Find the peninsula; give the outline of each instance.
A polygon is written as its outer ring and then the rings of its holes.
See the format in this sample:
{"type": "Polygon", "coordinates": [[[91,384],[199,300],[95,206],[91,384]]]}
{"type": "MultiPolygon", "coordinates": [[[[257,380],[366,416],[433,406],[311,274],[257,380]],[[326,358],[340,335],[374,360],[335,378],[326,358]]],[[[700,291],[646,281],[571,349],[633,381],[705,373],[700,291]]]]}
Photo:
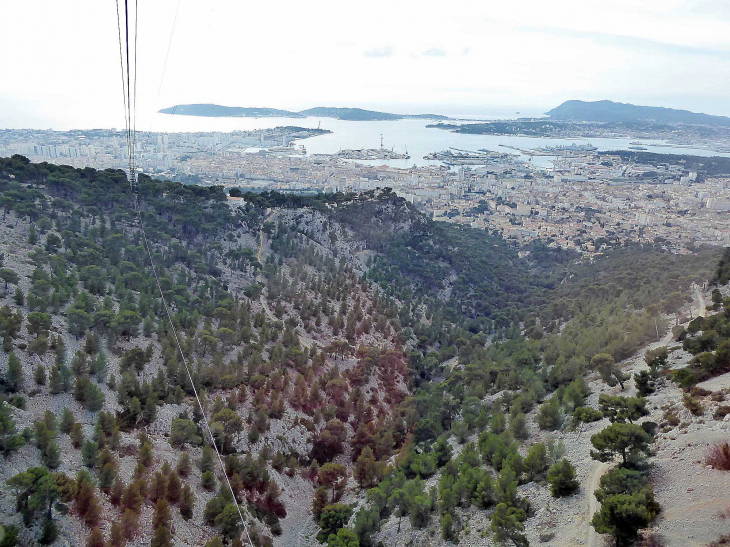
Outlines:
{"type": "Polygon", "coordinates": [[[207,117],[285,117],[289,118],[322,117],[351,121],[391,121],[405,119],[417,119],[450,120],[447,116],[432,114],[398,114],[355,108],[323,107],[317,107],[297,112],[271,108],[232,107],[213,104],[185,104],[162,109],[158,112],[165,114],[207,117]]]}

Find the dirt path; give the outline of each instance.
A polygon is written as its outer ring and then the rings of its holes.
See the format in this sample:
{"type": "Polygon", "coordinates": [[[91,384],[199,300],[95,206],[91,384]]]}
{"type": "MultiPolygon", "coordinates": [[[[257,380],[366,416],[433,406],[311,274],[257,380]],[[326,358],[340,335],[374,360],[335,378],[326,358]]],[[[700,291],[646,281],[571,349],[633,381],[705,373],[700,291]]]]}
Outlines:
{"type": "Polygon", "coordinates": [[[316,532],[318,528],[311,518],[307,515],[301,528],[297,535],[297,547],[303,547],[307,545],[311,545],[313,542],[311,536],[316,532]]]}
{"type": "MultiPolygon", "coordinates": [[[[674,340],[674,336],[670,327],[662,339],[652,343],[639,350],[637,354],[625,361],[634,366],[628,371],[634,373],[639,370],[643,370],[647,368],[642,362],[643,356],[647,351],[670,345],[674,340]]],[[[690,307],[690,312],[693,317],[706,316],[706,306],[704,296],[700,287],[696,285],[693,293],[694,299],[690,307]]]]}
{"type": "MultiPolygon", "coordinates": [[[[574,537],[579,538],[585,538],[586,544],[590,547],[599,547],[601,534],[597,534],[591,524],[592,516],[601,508],[593,493],[599,486],[601,476],[611,467],[606,463],[595,462],[590,474],[585,483],[581,485],[586,497],[586,517],[578,528],[574,537]]],[[[670,329],[661,339],[642,348],[635,356],[628,360],[630,373],[635,371],[646,368],[642,358],[646,351],[670,345],[673,340],[673,335],[670,329]]],[[[706,315],[706,306],[704,296],[700,286],[695,286],[693,293],[694,299],[691,305],[691,312],[694,317],[706,315]]]]}
{"type": "Polygon", "coordinates": [[[699,305],[698,316],[706,317],[706,306],[703,294],[699,286],[695,286],[695,290],[694,293],[695,297],[698,301],[699,305]]]}
{"type": "MultiPolygon", "coordinates": [[[[265,217],[261,223],[259,230],[259,242],[257,254],[257,260],[263,267],[263,263],[262,259],[263,257],[264,239],[264,224],[270,220],[278,211],[270,211],[265,217]]],[[[258,276],[263,276],[260,272],[258,276]]]]}
{"type": "Polygon", "coordinates": [[[599,487],[601,476],[608,470],[609,466],[607,463],[597,462],[589,475],[588,482],[584,489],[587,500],[587,506],[588,506],[586,518],[584,521],[584,526],[587,527],[586,544],[590,547],[597,547],[600,535],[597,534],[591,523],[592,516],[599,510],[599,504],[593,492],[599,487]]]}

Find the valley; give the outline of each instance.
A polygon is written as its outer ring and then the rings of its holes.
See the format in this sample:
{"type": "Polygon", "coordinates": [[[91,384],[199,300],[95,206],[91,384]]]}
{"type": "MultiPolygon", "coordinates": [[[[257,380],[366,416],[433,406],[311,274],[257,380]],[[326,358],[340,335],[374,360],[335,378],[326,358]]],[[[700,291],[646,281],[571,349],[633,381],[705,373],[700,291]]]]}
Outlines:
{"type": "Polygon", "coordinates": [[[18,155],[0,161],[0,275],[0,332],[4,341],[0,359],[0,524],[22,544],[79,545],[245,545],[249,531],[254,545],[353,547],[417,545],[609,545],[611,535],[625,544],[705,545],[730,532],[726,495],[730,473],[706,462],[712,447],[728,440],[729,299],[727,250],[698,246],[681,256],[652,245],[627,245],[590,258],[537,245],[520,249],[483,230],[434,222],[389,189],[304,196],[270,192],[242,194],[241,203],[230,204],[223,189],[166,182],[140,176],[139,210],[151,248],[148,256],[125,173],[33,163],[18,155]],[[631,525],[619,523],[607,507],[629,507],[635,512],[631,525]],[[206,419],[223,462],[222,468],[207,436],[206,419]]]}

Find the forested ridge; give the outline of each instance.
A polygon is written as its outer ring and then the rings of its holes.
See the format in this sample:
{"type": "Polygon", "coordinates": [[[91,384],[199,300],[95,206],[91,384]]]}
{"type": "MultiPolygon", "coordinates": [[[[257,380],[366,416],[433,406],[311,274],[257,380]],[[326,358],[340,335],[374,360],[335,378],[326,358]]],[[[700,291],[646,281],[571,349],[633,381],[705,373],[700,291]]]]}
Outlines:
{"type": "MultiPolygon", "coordinates": [[[[655,430],[645,419],[643,398],[617,396],[591,408],[587,401],[591,391],[583,377],[597,373],[609,387],[628,382],[618,364],[664,332],[687,306],[690,285],[712,279],[726,283],[727,256],[709,247],[680,257],[652,247],[626,247],[592,260],[536,245],[525,259],[496,234],[432,222],[389,190],[314,196],[244,194],[244,206],[231,208],[221,187],[188,186],[139,176],[139,203],[162,289],[225,463],[220,470],[203,431],[201,419],[141,241],[132,194],[123,172],[36,164],[17,156],[0,160],[0,205],[3,209],[0,317],[0,392],[0,450],[4,455],[5,536],[49,544],[64,538],[95,545],[243,544],[236,506],[242,507],[257,545],[288,544],[311,522],[311,539],[333,547],[391,545],[394,534],[437,529],[444,541],[469,543],[476,537],[525,546],[525,523],[536,513],[525,485],[564,497],[577,489],[573,465],[558,442],[531,440],[534,431],[553,432],[604,419],[610,423],[594,443],[596,460],[621,460],[600,494],[606,509],[630,501],[639,514],[626,537],[616,532],[615,514],[601,510],[595,528],[630,543],[658,512],[643,470],[655,430]],[[479,512],[488,518],[488,527],[472,531],[468,522],[479,512]]],[[[723,365],[727,334],[719,295],[714,317],[690,322],[676,335],[698,356],[696,369],[716,375],[723,365]]],[[[656,382],[666,365],[657,361],[647,382],[656,382]]],[[[700,376],[670,375],[690,388],[700,376]]]]}

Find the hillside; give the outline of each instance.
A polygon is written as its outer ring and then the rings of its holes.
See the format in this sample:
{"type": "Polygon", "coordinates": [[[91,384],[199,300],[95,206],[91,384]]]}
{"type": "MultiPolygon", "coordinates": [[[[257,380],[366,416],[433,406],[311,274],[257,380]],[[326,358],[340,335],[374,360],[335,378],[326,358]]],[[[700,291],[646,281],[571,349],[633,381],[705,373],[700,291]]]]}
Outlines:
{"type": "Polygon", "coordinates": [[[642,106],[605,100],[592,102],[576,100],[570,100],[545,113],[553,120],[614,123],[625,122],[651,122],[673,124],[697,124],[730,127],[730,118],[663,107],[642,106]]]}
{"type": "MultiPolygon", "coordinates": [[[[669,504],[678,494],[670,476],[647,473],[652,444],[663,453],[677,449],[685,431],[700,436],[701,421],[722,423],[722,393],[692,389],[699,382],[723,382],[729,305],[727,287],[702,293],[694,284],[724,278],[730,258],[711,248],[680,256],[645,247],[621,248],[591,262],[535,245],[527,261],[495,235],[431,222],[390,190],[310,196],[245,193],[243,206],[230,206],[221,188],[189,186],[140,177],[140,209],[160,285],[176,331],[166,318],[124,172],[35,164],[16,156],[0,160],[0,334],[4,342],[0,357],[0,521],[6,537],[17,529],[20,544],[87,545],[242,545],[237,505],[245,516],[256,545],[349,547],[410,544],[491,546],[502,542],[571,545],[597,541],[588,522],[595,510],[597,531],[617,535],[609,509],[630,499],[644,511],[624,533],[630,541],[645,527],[672,530],[675,546],[693,534],[730,532],[724,524],[713,530],[677,529],[671,513],[656,519],[656,503],[669,504]],[[212,451],[184,363],[187,363],[224,462],[222,469],[212,451]],[[661,348],[675,338],[681,341],[665,358],[650,352],[645,366],[635,361],[650,343],[661,348]],[[626,462],[608,438],[617,431],[632,438],[626,462]],[[709,317],[689,322],[690,310],[709,317]]],[[[713,496],[729,475],[703,470],[717,487],[697,494],[713,496]]],[[[695,462],[670,463],[673,477],[687,476],[695,462]]]]}

